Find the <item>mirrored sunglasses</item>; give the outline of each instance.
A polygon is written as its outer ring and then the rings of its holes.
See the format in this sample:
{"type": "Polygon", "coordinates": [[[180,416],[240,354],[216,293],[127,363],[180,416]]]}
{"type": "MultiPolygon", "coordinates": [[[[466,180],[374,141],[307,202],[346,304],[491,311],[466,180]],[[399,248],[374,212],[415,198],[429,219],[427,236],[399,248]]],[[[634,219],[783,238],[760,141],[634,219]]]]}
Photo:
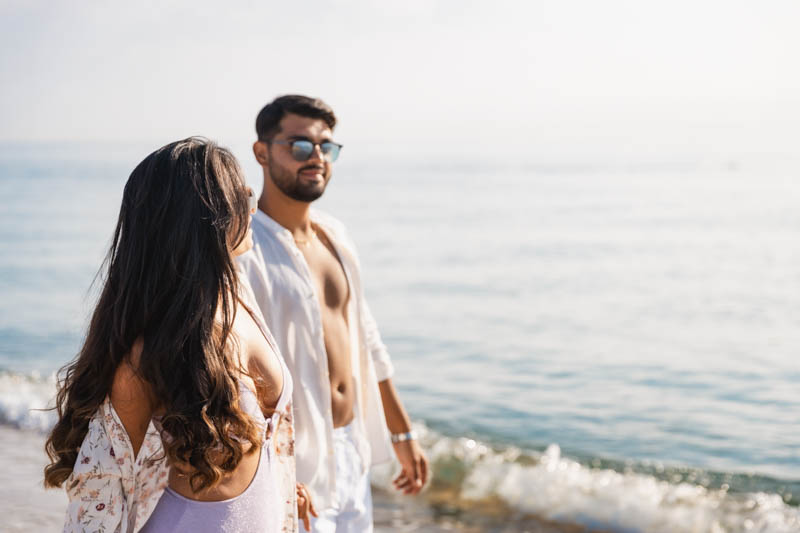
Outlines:
{"type": "Polygon", "coordinates": [[[327,141],[320,143],[314,143],[308,140],[299,139],[291,141],[271,141],[275,144],[286,145],[290,146],[290,151],[293,158],[297,161],[307,161],[312,155],[316,147],[319,146],[324,159],[329,162],[336,162],[343,145],[331,141],[327,141]]]}

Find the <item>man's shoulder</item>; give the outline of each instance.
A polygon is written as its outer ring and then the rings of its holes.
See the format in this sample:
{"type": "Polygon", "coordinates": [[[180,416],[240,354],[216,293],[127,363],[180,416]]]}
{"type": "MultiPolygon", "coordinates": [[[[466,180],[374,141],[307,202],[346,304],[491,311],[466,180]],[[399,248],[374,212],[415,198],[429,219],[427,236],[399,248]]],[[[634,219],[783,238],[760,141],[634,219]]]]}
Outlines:
{"type": "Polygon", "coordinates": [[[334,232],[337,236],[341,236],[343,237],[347,235],[347,231],[344,223],[334,216],[327,212],[314,208],[311,212],[312,220],[317,223],[334,232]]]}
{"type": "Polygon", "coordinates": [[[257,268],[261,262],[263,264],[263,256],[255,251],[254,250],[255,247],[236,257],[236,261],[241,269],[247,273],[250,269],[257,268]]]}
{"type": "Polygon", "coordinates": [[[314,209],[312,212],[312,220],[323,227],[329,235],[337,244],[342,245],[351,252],[355,258],[356,254],[356,247],[354,242],[351,238],[344,223],[329,213],[314,209]]]}
{"type": "Polygon", "coordinates": [[[277,241],[278,234],[285,230],[280,225],[265,213],[259,210],[252,216],[251,223],[254,238],[261,240],[277,241]]]}

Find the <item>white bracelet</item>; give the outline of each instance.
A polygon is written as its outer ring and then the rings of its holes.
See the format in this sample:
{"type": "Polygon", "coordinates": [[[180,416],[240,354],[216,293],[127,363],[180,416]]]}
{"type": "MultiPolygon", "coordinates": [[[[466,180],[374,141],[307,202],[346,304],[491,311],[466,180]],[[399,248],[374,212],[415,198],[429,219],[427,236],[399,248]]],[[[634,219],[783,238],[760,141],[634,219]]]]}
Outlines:
{"type": "Polygon", "coordinates": [[[412,430],[405,433],[391,434],[391,443],[397,443],[412,440],[417,440],[418,436],[416,431],[412,430]]]}

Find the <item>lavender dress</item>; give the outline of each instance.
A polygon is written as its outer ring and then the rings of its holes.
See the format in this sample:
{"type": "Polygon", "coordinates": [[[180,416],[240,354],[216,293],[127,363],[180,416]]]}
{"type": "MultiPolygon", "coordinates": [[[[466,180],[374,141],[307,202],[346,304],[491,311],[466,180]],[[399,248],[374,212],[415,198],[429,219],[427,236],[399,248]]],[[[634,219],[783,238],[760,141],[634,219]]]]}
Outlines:
{"type": "Polygon", "coordinates": [[[240,383],[242,410],[256,420],[262,428],[262,444],[257,470],[249,486],[239,495],[228,500],[208,502],[189,499],[167,487],[140,533],[205,532],[252,532],[279,533],[295,531],[296,526],[296,512],[293,482],[287,483],[286,467],[294,468],[293,464],[287,465],[280,456],[294,450],[281,450],[280,436],[282,432],[275,431],[281,416],[285,417],[280,426],[287,425],[291,427],[290,406],[293,386],[290,375],[282,359],[278,356],[282,369],[284,386],[273,416],[269,419],[265,419],[254,394],[248,387],[240,383]],[[286,494],[288,484],[291,488],[292,494],[286,494]]]}

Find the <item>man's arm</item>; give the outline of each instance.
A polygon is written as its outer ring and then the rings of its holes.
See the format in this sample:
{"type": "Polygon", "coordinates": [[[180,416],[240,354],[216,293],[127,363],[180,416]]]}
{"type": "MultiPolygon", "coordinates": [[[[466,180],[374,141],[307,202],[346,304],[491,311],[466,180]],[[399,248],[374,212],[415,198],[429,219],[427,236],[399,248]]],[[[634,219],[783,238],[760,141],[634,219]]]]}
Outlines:
{"type": "MultiPolygon", "coordinates": [[[[384,412],[388,429],[394,435],[401,435],[411,432],[411,423],[408,415],[391,380],[394,373],[394,368],[385,345],[380,336],[376,322],[365,299],[362,296],[361,303],[367,346],[375,368],[384,412]]],[[[415,494],[419,492],[427,481],[428,473],[428,460],[415,438],[398,442],[393,442],[394,451],[402,467],[402,471],[393,482],[396,488],[407,494],[415,494]]]]}
{"type": "MultiPolygon", "coordinates": [[[[403,470],[393,482],[396,488],[407,494],[416,494],[422,489],[427,480],[428,474],[428,461],[416,438],[393,443],[395,452],[403,470]]],[[[392,434],[408,434],[411,430],[410,420],[401,402],[391,379],[387,379],[378,383],[388,428],[392,434]]]]}
{"type": "Polygon", "coordinates": [[[362,297],[360,303],[362,314],[362,322],[365,332],[367,347],[375,369],[377,379],[379,383],[390,379],[394,373],[394,368],[385,345],[382,340],[375,320],[367,303],[365,298],[362,297]]]}

